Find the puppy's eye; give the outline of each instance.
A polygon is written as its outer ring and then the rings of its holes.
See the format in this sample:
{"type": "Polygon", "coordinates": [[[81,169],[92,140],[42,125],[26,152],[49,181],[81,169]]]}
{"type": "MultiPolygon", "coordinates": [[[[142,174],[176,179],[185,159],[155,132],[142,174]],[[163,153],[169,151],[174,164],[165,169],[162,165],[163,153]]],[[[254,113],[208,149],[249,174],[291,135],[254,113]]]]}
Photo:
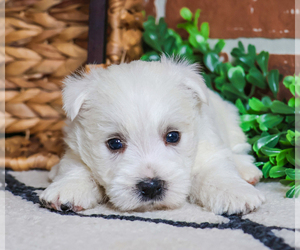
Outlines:
{"type": "Polygon", "coordinates": [[[121,140],[117,138],[114,138],[107,141],[107,143],[108,147],[112,150],[118,150],[122,148],[123,148],[123,144],[121,140]]]}
{"type": "Polygon", "coordinates": [[[180,136],[179,132],[175,131],[171,131],[173,132],[169,132],[166,136],[166,142],[169,143],[177,143],[179,141],[180,137],[180,136]]]}

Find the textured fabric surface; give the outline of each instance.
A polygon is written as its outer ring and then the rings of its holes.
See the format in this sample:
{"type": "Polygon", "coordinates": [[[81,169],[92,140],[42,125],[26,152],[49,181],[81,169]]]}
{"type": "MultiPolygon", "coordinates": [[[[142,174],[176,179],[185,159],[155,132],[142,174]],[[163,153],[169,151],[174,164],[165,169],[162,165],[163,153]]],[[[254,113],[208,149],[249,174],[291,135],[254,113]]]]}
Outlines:
{"type": "MultiPolygon", "coordinates": [[[[198,206],[186,203],[182,208],[174,210],[158,211],[139,213],[121,213],[103,205],[80,213],[51,211],[40,206],[37,195],[49,184],[46,171],[33,171],[23,172],[6,171],[5,197],[6,215],[6,249],[12,250],[23,249],[106,249],[141,249],[145,250],[158,249],[228,249],[232,250],[251,249],[292,249],[300,247],[299,240],[300,229],[295,228],[295,200],[283,198],[287,188],[276,182],[259,183],[256,187],[265,194],[267,199],[263,206],[256,211],[242,217],[237,215],[227,216],[218,216],[198,206]]],[[[0,191],[0,196],[5,191],[0,191]]]]}

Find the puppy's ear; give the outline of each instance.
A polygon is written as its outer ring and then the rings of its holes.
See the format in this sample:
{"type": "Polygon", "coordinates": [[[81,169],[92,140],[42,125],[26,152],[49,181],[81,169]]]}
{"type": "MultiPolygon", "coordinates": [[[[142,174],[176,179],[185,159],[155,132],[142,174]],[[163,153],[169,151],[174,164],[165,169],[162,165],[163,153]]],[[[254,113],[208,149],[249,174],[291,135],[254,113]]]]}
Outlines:
{"type": "Polygon", "coordinates": [[[190,91],[192,91],[193,97],[198,99],[203,103],[204,103],[208,105],[208,89],[204,81],[204,80],[200,74],[193,72],[190,73],[192,74],[189,74],[182,85],[190,91]]]}
{"type": "Polygon", "coordinates": [[[179,73],[180,71],[182,77],[181,78],[183,79],[180,85],[180,87],[189,91],[192,91],[192,95],[194,99],[197,99],[204,103],[208,105],[208,89],[206,85],[202,76],[200,75],[201,69],[200,65],[196,63],[192,64],[187,60],[179,57],[175,57],[173,56],[169,57],[165,54],[161,55],[161,63],[170,67],[174,73],[175,74],[179,73]]]}
{"type": "Polygon", "coordinates": [[[67,117],[73,121],[78,114],[80,109],[82,106],[88,94],[88,84],[89,86],[87,79],[84,79],[84,76],[71,75],[71,76],[66,77],[64,81],[64,87],[62,92],[63,100],[64,106],[63,104],[63,109],[65,110],[67,117]]]}

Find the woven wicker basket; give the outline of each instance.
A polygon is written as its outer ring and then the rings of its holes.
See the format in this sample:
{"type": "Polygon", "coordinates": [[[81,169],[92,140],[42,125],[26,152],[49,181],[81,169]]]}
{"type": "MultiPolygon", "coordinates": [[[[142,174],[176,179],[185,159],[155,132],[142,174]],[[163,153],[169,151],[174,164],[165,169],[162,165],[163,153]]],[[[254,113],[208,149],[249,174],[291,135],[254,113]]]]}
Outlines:
{"type": "MultiPolygon", "coordinates": [[[[59,152],[50,151],[47,145],[61,145],[61,130],[64,125],[65,116],[62,109],[61,88],[63,78],[85,64],[87,57],[88,33],[89,1],[80,0],[7,0],[5,10],[5,69],[6,73],[5,82],[5,100],[0,100],[5,102],[5,124],[1,124],[1,130],[7,134],[20,133],[27,133],[27,138],[20,136],[6,139],[7,148],[5,147],[6,158],[0,161],[5,162],[5,166],[18,170],[23,170],[31,168],[50,168],[59,161],[59,157],[62,153],[62,147],[59,147],[59,152]],[[50,142],[44,138],[51,138],[50,142]]],[[[124,61],[128,62],[141,56],[142,50],[141,46],[142,26],[142,0],[109,0],[108,15],[107,65],[124,61]]]]}
{"type": "Polygon", "coordinates": [[[6,113],[5,132],[8,133],[23,132],[28,130],[32,133],[36,133],[42,131],[51,131],[60,130],[64,124],[64,115],[61,108],[62,104],[61,97],[61,82],[63,78],[79,67],[86,61],[87,55],[88,21],[88,1],[35,0],[25,1],[17,1],[11,0],[6,2],[5,35],[5,53],[6,65],[5,69],[6,75],[5,109],[6,113]]]}

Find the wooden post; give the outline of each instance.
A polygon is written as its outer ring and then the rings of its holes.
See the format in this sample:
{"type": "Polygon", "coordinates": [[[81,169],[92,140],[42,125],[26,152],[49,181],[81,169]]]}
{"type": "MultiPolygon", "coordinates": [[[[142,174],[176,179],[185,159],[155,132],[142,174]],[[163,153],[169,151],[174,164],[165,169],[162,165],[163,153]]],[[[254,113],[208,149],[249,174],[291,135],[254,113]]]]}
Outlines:
{"type": "Polygon", "coordinates": [[[108,0],[90,0],[89,13],[89,23],[88,46],[88,55],[87,64],[104,64],[106,60],[106,36],[107,18],[107,14],[108,0]]]}

